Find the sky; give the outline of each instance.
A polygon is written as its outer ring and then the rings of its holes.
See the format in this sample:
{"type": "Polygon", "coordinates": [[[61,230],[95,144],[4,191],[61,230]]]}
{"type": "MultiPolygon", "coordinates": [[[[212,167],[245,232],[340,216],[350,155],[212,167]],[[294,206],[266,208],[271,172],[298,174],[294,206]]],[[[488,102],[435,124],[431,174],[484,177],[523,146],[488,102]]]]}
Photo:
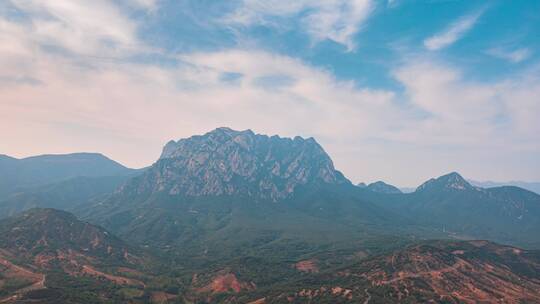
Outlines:
{"type": "Polygon", "coordinates": [[[99,152],[130,167],[142,167],[154,163],[166,142],[204,133],[223,126],[269,135],[314,137],[331,156],[336,167],[354,182],[382,180],[400,186],[415,186],[432,177],[455,171],[470,179],[502,181],[515,180],[540,181],[540,1],[360,0],[92,0],[2,0],[0,4],[0,153],[16,157],[53,153],[99,152]]]}

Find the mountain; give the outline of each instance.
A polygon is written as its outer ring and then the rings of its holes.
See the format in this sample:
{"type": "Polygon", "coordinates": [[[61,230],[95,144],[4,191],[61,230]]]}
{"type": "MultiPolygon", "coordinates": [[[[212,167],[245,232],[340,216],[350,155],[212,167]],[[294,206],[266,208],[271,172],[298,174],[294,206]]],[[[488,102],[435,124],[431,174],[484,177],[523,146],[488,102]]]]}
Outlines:
{"type": "Polygon", "coordinates": [[[485,241],[454,242],[442,241],[430,241],[413,245],[386,255],[376,256],[354,264],[323,273],[316,273],[309,278],[273,287],[270,291],[260,293],[261,303],[426,303],[538,303],[540,299],[540,252],[499,245],[485,241]]]}
{"type": "Polygon", "coordinates": [[[195,136],[166,144],[160,158],[140,176],[132,178],[106,199],[83,207],[75,211],[81,217],[105,227],[125,239],[139,244],[162,248],[170,247],[185,248],[180,254],[227,256],[231,257],[245,253],[298,244],[296,251],[290,250],[282,254],[295,255],[326,244],[347,244],[361,239],[365,240],[390,230],[394,231],[404,229],[400,216],[362,199],[358,195],[359,189],[353,185],[335,168],[329,156],[315,140],[297,137],[293,139],[255,134],[251,131],[236,131],[226,128],[219,128],[201,136],[195,136]]]}
{"type": "Polygon", "coordinates": [[[427,181],[418,187],[415,192],[427,192],[450,191],[460,191],[473,190],[476,188],[469,184],[459,173],[453,172],[435,179],[433,178],[427,181]]]}
{"type": "Polygon", "coordinates": [[[0,246],[11,254],[21,257],[28,255],[34,258],[41,255],[54,259],[62,259],[62,255],[72,252],[95,258],[100,256],[123,260],[129,247],[120,240],[101,228],[79,220],[73,215],[67,212],[54,209],[40,209],[36,208],[0,221],[0,246]]]}
{"type": "Polygon", "coordinates": [[[127,175],[132,174],[134,170],[127,168],[116,162],[100,154],[94,153],[73,153],[75,154],[53,155],[44,155],[18,159],[6,156],[0,157],[0,197],[33,187],[40,186],[66,180],[75,177],[90,177],[113,176],[127,175]]]}
{"type": "Polygon", "coordinates": [[[136,249],[101,228],[79,220],[73,214],[53,209],[32,209],[18,215],[0,221],[0,281],[5,286],[0,293],[0,300],[5,303],[28,297],[28,303],[83,303],[101,303],[100,298],[115,298],[114,291],[124,286],[142,289],[144,285],[143,281],[128,273],[135,273],[147,263],[147,258],[136,249]]]}
{"type": "Polygon", "coordinates": [[[234,255],[237,250],[259,250],[269,245],[278,247],[284,242],[307,243],[318,248],[332,243],[366,239],[368,235],[397,235],[407,238],[483,238],[529,248],[540,248],[540,241],[536,232],[540,227],[540,200],[538,195],[520,188],[486,189],[473,186],[455,172],[425,182],[412,193],[405,194],[397,192],[395,188],[382,183],[375,183],[365,188],[353,186],[334,166],[330,158],[314,139],[272,137],[255,134],[251,131],[236,131],[226,128],[219,128],[203,135],[169,142],[164,148],[161,157],[144,173],[129,180],[107,198],[73,211],[84,218],[103,226],[129,241],[155,247],[190,247],[182,253],[195,255],[205,252],[221,257],[234,255]]]}
{"type": "Polygon", "coordinates": [[[518,187],[540,194],[540,182],[531,182],[515,181],[503,182],[483,181],[479,181],[469,180],[470,183],[475,186],[485,188],[489,188],[505,186],[513,186],[518,187]]]}
{"type": "Polygon", "coordinates": [[[386,208],[409,218],[419,225],[433,228],[446,233],[451,237],[468,238],[484,238],[510,244],[515,244],[531,248],[540,248],[540,240],[537,235],[540,228],[540,195],[517,187],[499,187],[486,189],[474,186],[469,183],[460,175],[454,172],[426,182],[417,188],[415,192],[403,195],[396,198],[376,198],[371,201],[377,201],[386,208]]]}
{"type": "MultiPolygon", "coordinates": [[[[482,241],[454,241],[483,239],[530,248],[540,248],[540,195],[517,187],[482,188],[472,185],[456,172],[428,180],[411,193],[401,193],[394,187],[382,182],[356,187],[335,168],[330,157],[313,138],[285,138],[219,128],[205,134],[167,143],[159,159],[145,171],[119,170],[120,174],[91,176],[94,172],[75,168],[56,174],[65,164],[30,172],[36,176],[51,176],[51,182],[26,184],[0,200],[0,214],[10,215],[33,206],[62,208],[73,213],[51,209],[31,209],[0,221],[0,300],[15,303],[230,303],[421,303],[433,301],[456,303],[480,300],[514,303],[537,302],[539,253],[482,241]]],[[[9,168],[14,177],[21,160],[0,156],[1,168],[9,168]]]]}
{"type": "Polygon", "coordinates": [[[325,184],[347,184],[351,183],[339,171],[335,170],[331,159],[313,138],[305,139],[298,137],[292,139],[275,136],[256,135],[251,130],[235,131],[228,128],[219,128],[202,136],[195,136],[175,142],[171,141],[164,147],[161,157],[144,176],[126,186],[126,190],[136,188],[137,194],[167,193],[171,195],[181,194],[193,196],[246,195],[251,197],[276,201],[291,196],[298,186],[325,184]]]}
{"type": "Polygon", "coordinates": [[[382,181],[377,181],[366,186],[366,188],[372,191],[382,193],[390,194],[394,194],[403,193],[396,187],[388,184],[382,181]]]}

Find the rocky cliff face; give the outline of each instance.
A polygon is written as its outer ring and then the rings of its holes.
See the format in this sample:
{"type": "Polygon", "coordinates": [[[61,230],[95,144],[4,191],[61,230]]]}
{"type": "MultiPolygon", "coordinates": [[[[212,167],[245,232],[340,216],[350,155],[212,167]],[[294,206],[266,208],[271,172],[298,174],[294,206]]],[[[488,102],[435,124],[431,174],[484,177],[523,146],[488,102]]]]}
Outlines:
{"type": "Polygon", "coordinates": [[[159,192],[171,195],[202,196],[235,195],[247,195],[276,201],[290,196],[296,188],[303,185],[336,184],[350,183],[339,171],[335,170],[332,161],[320,145],[312,138],[305,139],[297,136],[293,139],[255,134],[250,130],[237,131],[226,128],[219,128],[206,134],[169,142],[164,148],[160,159],[142,176],[131,181],[120,191],[135,191],[139,193],[154,193],[159,192]]]}

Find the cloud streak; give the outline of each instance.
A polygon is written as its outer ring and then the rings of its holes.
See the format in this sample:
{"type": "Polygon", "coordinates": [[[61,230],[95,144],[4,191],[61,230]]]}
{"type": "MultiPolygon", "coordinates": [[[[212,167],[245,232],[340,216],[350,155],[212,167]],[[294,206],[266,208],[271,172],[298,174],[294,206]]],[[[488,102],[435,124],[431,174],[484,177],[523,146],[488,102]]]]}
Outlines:
{"type": "Polygon", "coordinates": [[[424,40],[424,44],[425,48],[431,51],[439,50],[447,47],[451,45],[463,37],[467,32],[471,30],[483,13],[484,9],[466,16],[462,17],[449,26],[447,29],[424,40]]]}
{"type": "Polygon", "coordinates": [[[519,63],[526,60],[532,55],[532,51],[530,49],[526,48],[522,48],[511,50],[511,51],[499,48],[495,48],[495,49],[488,50],[488,52],[487,53],[495,57],[499,58],[504,59],[512,63],[519,63]]]}

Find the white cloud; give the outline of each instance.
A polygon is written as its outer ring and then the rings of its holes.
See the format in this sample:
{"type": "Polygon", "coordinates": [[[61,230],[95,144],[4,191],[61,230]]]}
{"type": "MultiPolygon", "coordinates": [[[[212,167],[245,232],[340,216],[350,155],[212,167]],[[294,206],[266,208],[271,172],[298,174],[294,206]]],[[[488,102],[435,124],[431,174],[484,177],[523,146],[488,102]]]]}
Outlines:
{"type": "MultiPolygon", "coordinates": [[[[412,106],[428,114],[424,120],[414,126],[417,131],[421,130],[424,134],[423,141],[427,143],[437,144],[454,144],[465,147],[489,147],[495,149],[509,149],[508,144],[513,141],[512,149],[540,149],[540,143],[536,140],[540,125],[534,122],[531,116],[540,115],[540,100],[537,96],[540,83],[540,79],[532,72],[526,72],[509,79],[492,83],[479,83],[466,81],[458,69],[437,62],[420,60],[414,60],[394,71],[394,75],[405,87],[406,97],[412,106]]],[[[412,138],[411,134],[400,134],[401,138],[412,138]]]]}
{"type": "Polygon", "coordinates": [[[302,27],[312,38],[316,43],[327,39],[346,46],[349,51],[353,50],[356,45],[354,38],[355,34],[360,30],[362,25],[367,19],[372,10],[374,5],[371,0],[325,0],[314,1],[308,0],[290,1],[272,0],[268,1],[256,0],[244,0],[241,6],[231,15],[224,20],[228,23],[233,24],[249,25],[256,24],[271,24],[275,26],[282,26],[282,23],[273,21],[272,18],[300,18],[302,27]]]}
{"type": "Polygon", "coordinates": [[[135,3],[137,5],[142,8],[148,9],[152,9],[150,10],[157,8],[158,4],[158,0],[133,0],[129,2],[131,2],[135,3]]]}
{"type": "Polygon", "coordinates": [[[424,41],[424,45],[427,49],[432,51],[441,49],[446,47],[454,43],[465,35],[476,23],[483,13],[483,10],[471,14],[463,17],[458,20],[451,25],[444,31],[433,36],[429,38],[424,41]]]}
{"type": "Polygon", "coordinates": [[[78,0],[69,1],[65,0],[50,1],[44,0],[9,0],[16,7],[29,17],[31,23],[18,24],[21,27],[25,27],[25,39],[32,40],[37,46],[52,46],[78,54],[100,56],[108,56],[118,54],[140,46],[136,36],[136,24],[122,13],[119,8],[110,1],[104,0],[94,0],[90,1],[78,0]]]}
{"type": "Polygon", "coordinates": [[[509,51],[501,48],[493,48],[495,49],[488,50],[488,52],[487,53],[495,57],[507,60],[513,63],[519,63],[527,59],[532,55],[532,51],[530,49],[526,48],[521,48],[509,51]]]}

